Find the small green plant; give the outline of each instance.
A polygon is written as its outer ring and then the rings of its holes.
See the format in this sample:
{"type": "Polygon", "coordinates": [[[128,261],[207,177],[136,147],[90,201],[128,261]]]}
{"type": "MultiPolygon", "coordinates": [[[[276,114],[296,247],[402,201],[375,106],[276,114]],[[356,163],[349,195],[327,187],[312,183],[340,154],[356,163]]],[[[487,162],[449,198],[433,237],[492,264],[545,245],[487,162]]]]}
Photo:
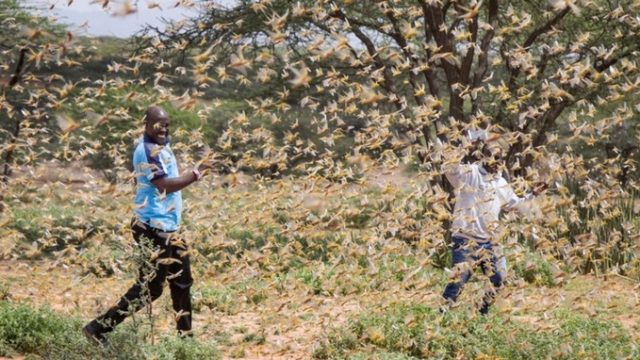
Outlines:
{"type": "Polygon", "coordinates": [[[517,277],[521,278],[527,282],[536,285],[552,286],[556,284],[554,273],[552,266],[549,262],[545,260],[539,255],[531,253],[527,253],[520,261],[515,263],[513,269],[517,277]]]}
{"type": "Polygon", "coordinates": [[[213,343],[201,342],[191,338],[184,338],[165,336],[160,338],[160,341],[155,346],[147,345],[146,346],[148,358],[154,358],[160,360],[185,360],[220,359],[220,355],[213,343]]]}
{"type": "Polygon", "coordinates": [[[433,358],[446,359],[465,358],[540,359],[628,358],[640,355],[629,334],[620,324],[607,320],[591,319],[566,312],[558,312],[553,315],[556,324],[553,329],[535,329],[526,324],[511,319],[507,321],[499,316],[474,316],[462,311],[454,311],[443,314],[423,305],[394,305],[383,313],[362,315],[351,319],[347,326],[336,329],[329,334],[323,344],[315,350],[314,357],[319,359],[360,357],[369,358],[433,358]]]}
{"type": "Polygon", "coordinates": [[[236,299],[237,294],[236,291],[228,287],[208,287],[194,293],[194,302],[193,306],[195,311],[200,311],[203,305],[213,309],[228,314],[234,314],[239,311],[236,299]]]}
{"type": "Polygon", "coordinates": [[[199,311],[204,306],[228,314],[235,314],[242,310],[243,304],[258,305],[265,301],[268,297],[265,284],[259,279],[248,279],[237,283],[225,286],[220,286],[206,287],[194,293],[194,301],[193,306],[195,311],[199,311]]]}
{"type": "Polygon", "coordinates": [[[91,343],[82,335],[81,328],[83,323],[80,319],[59,314],[47,308],[34,309],[27,305],[0,301],[0,356],[13,356],[17,354],[24,354],[27,358],[66,359],[168,359],[182,360],[217,359],[220,355],[213,343],[202,343],[190,338],[183,338],[167,336],[161,336],[158,341],[152,344],[145,341],[148,336],[142,328],[131,323],[125,324],[108,336],[109,343],[105,348],[98,347],[91,343]]]}
{"type": "Polygon", "coordinates": [[[321,277],[308,268],[305,267],[298,270],[296,276],[301,282],[308,286],[313,294],[318,294],[322,293],[323,289],[323,282],[321,277]]]}
{"type": "Polygon", "coordinates": [[[570,246],[562,251],[562,258],[582,273],[616,271],[632,274],[633,272],[624,271],[629,263],[633,263],[637,256],[635,235],[640,225],[637,214],[636,203],[639,197],[637,190],[631,188],[625,192],[616,192],[616,197],[611,197],[605,201],[593,201],[594,195],[590,193],[588,184],[572,179],[566,179],[565,184],[572,199],[571,203],[556,210],[563,221],[554,228],[556,238],[568,239],[570,246]]]}

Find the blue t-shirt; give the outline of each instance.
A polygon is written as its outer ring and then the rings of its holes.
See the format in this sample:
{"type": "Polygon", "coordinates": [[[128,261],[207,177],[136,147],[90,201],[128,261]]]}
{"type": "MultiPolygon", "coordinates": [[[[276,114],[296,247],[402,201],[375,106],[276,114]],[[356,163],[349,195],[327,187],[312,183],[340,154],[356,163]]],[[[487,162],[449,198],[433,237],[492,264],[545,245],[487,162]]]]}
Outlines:
{"type": "Polygon", "coordinates": [[[135,213],[139,221],[164,231],[177,231],[181,222],[182,202],[181,191],[174,192],[169,194],[161,193],[152,181],[163,177],[174,178],[180,176],[176,160],[168,142],[164,145],[159,145],[151,138],[145,134],[141,139],[134,152],[133,163],[137,181],[134,208],[135,213]]]}

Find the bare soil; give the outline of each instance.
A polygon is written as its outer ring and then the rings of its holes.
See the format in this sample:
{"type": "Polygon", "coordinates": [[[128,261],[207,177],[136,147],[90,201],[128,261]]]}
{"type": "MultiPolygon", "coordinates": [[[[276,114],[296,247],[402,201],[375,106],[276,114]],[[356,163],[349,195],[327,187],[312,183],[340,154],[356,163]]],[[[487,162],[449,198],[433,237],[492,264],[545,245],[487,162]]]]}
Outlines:
{"type": "MultiPolygon", "coordinates": [[[[280,295],[271,294],[264,302],[245,308],[240,312],[231,315],[206,307],[194,315],[194,323],[197,337],[202,340],[218,339],[224,358],[257,359],[308,359],[325,335],[334,327],[344,325],[349,318],[366,310],[381,309],[398,302],[422,303],[437,307],[440,289],[425,288],[416,290],[392,290],[341,296],[326,296],[284,292],[280,295]]],[[[638,339],[640,331],[640,303],[637,292],[637,285],[626,279],[618,277],[600,278],[592,276],[577,276],[561,287],[539,287],[527,284],[512,284],[501,292],[495,309],[517,321],[523,321],[541,329],[554,328],[548,313],[562,306],[592,317],[603,311],[609,313],[611,319],[619,321],[638,339]]],[[[96,278],[92,275],[82,277],[78,267],[55,266],[45,261],[1,261],[0,266],[0,276],[10,288],[10,298],[15,301],[30,303],[35,306],[47,305],[60,313],[83,317],[88,320],[117,300],[134,279],[124,277],[96,278]]],[[[171,332],[173,327],[168,296],[164,295],[154,306],[154,311],[159,317],[156,324],[161,332],[171,332]]]]}

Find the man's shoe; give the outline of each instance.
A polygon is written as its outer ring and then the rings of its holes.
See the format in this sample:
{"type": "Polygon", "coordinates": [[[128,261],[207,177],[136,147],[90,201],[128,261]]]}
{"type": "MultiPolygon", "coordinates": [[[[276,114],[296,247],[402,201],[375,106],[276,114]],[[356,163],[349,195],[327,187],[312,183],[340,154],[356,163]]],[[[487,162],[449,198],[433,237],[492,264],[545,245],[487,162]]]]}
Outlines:
{"type": "Polygon", "coordinates": [[[101,326],[97,323],[95,319],[82,328],[83,333],[91,343],[97,346],[107,346],[107,340],[104,334],[101,330],[101,326]]]}
{"type": "Polygon", "coordinates": [[[490,306],[489,304],[483,304],[481,308],[479,309],[479,313],[484,316],[488,315],[490,306]]]}

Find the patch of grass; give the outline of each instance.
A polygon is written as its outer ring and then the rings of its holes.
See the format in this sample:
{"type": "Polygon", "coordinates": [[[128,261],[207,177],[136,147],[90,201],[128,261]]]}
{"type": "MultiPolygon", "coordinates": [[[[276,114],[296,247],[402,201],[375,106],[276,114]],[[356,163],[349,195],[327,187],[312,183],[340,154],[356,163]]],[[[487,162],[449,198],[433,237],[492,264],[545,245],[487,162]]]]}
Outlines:
{"type": "Polygon", "coordinates": [[[336,329],[328,335],[325,341],[314,353],[314,357],[319,359],[338,358],[430,358],[448,359],[463,358],[543,359],[626,358],[640,355],[626,330],[618,323],[608,320],[592,319],[566,312],[556,312],[551,320],[556,324],[550,329],[534,329],[525,324],[492,315],[473,317],[464,312],[450,312],[443,315],[428,307],[421,305],[397,305],[380,314],[366,314],[352,319],[346,327],[336,329]]]}
{"type": "Polygon", "coordinates": [[[167,337],[162,337],[156,346],[147,346],[146,349],[154,349],[148,353],[149,357],[146,358],[154,358],[160,360],[189,360],[212,359],[219,359],[221,356],[213,344],[209,343],[203,343],[191,338],[183,339],[178,337],[166,336],[167,337]]]}
{"type": "Polygon", "coordinates": [[[80,319],[59,314],[47,308],[35,309],[25,304],[19,304],[4,301],[0,303],[0,356],[10,356],[21,354],[29,358],[64,359],[178,359],[183,360],[194,359],[215,359],[220,357],[216,348],[211,343],[200,343],[195,340],[166,336],[162,337],[153,345],[148,343],[144,340],[146,335],[130,324],[122,326],[109,336],[109,346],[102,348],[91,344],[84,337],[81,330],[83,323],[80,319]]]}
{"type": "Polygon", "coordinates": [[[244,281],[226,286],[205,287],[201,290],[194,293],[194,311],[199,311],[203,305],[227,314],[235,314],[242,309],[243,304],[258,305],[266,300],[268,297],[266,286],[261,280],[249,279],[244,281]]]}
{"type": "Polygon", "coordinates": [[[27,204],[20,204],[12,208],[11,221],[7,226],[7,230],[14,231],[18,236],[16,255],[20,258],[38,259],[54,255],[58,252],[69,249],[74,250],[84,250],[88,247],[91,239],[100,234],[110,234],[118,228],[119,224],[111,224],[98,214],[82,212],[83,206],[89,206],[85,203],[75,204],[64,204],[62,200],[27,204]]]}
{"type": "Polygon", "coordinates": [[[296,274],[296,278],[309,287],[312,293],[316,295],[323,293],[323,280],[320,274],[317,273],[306,267],[304,267],[297,270],[296,274]]]}
{"type": "Polygon", "coordinates": [[[274,227],[265,227],[261,229],[253,229],[234,227],[226,232],[227,241],[224,247],[209,247],[205,244],[195,244],[194,246],[197,250],[211,261],[217,261],[222,260],[223,265],[230,262],[228,253],[237,259],[247,254],[258,251],[266,256],[255,260],[262,266],[269,266],[275,264],[280,264],[284,267],[280,271],[286,271],[290,268],[296,268],[310,260],[319,260],[326,263],[329,259],[331,245],[340,243],[339,235],[329,232],[321,232],[305,235],[298,234],[288,235],[284,234],[281,229],[274,227]],[[289,247],[286,259],[282,259],[282,247],[289,247]]]}
{"type": "Polygon", "coordinates": [[[540,255],[532,253],[527,253],[525,257],[521,261],[514,263],[514,272],[516,276],[523,279],[527,282],[536,285],[552,286],[556,284],[554,273],[552,266],[547,260],[543,259],[540,255]]]}
{"type": "Polygon", "coordinates": [[[227,314],[234,314],[239,311],[238,304],[236,301],[237,292],[233,289],[228,287],[207,287],[198,292],[194,292],[193,307],[195,311],[200,311],[203,305],[227,314]]]}

